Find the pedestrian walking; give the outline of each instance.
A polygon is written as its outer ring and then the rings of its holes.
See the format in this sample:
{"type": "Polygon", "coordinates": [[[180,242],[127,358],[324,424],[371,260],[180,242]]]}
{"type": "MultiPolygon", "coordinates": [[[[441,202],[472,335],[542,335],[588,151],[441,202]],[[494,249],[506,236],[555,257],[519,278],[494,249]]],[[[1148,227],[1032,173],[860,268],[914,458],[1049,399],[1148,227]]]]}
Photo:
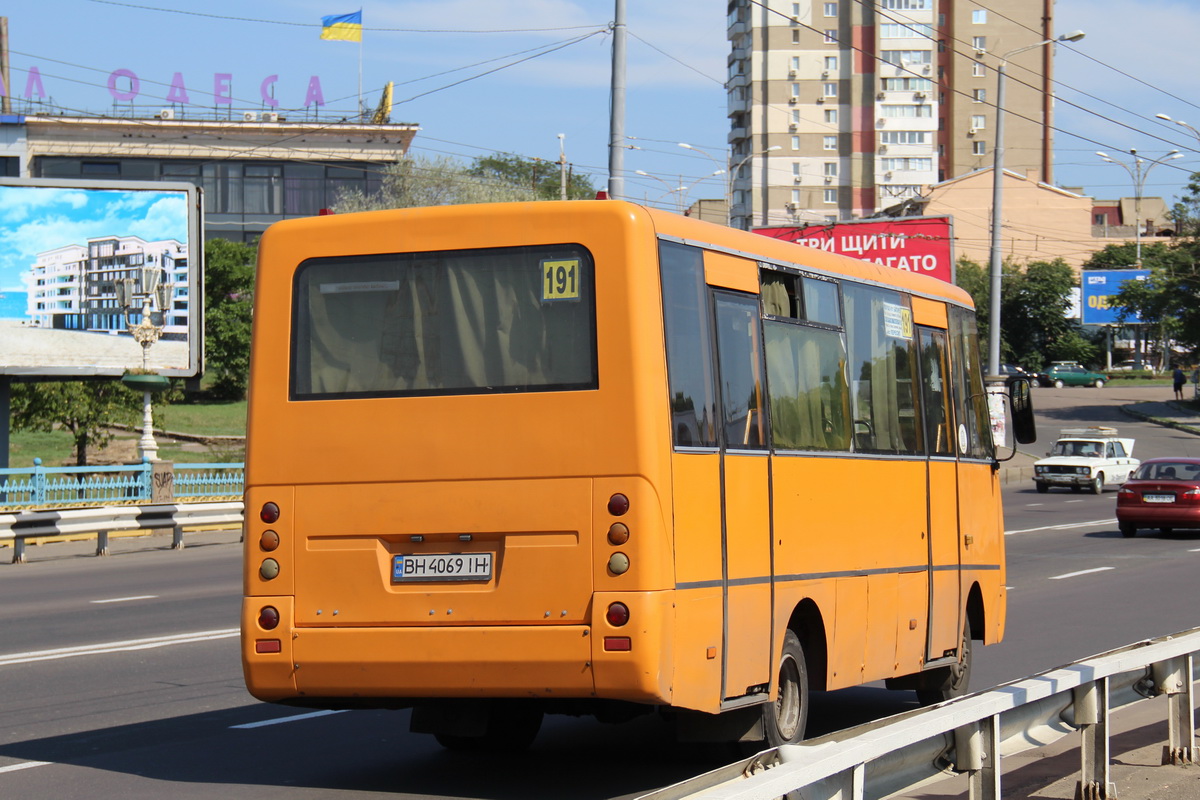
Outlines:
{"type": "Polygon", "coordinates": [[[1183,387],[1186,382],[1186,375],[1180,366],[1176,364],[1172,375],[1173,379],[1174,393],[1174,399],[1179,400],[1183,400],[1183,387]]]}

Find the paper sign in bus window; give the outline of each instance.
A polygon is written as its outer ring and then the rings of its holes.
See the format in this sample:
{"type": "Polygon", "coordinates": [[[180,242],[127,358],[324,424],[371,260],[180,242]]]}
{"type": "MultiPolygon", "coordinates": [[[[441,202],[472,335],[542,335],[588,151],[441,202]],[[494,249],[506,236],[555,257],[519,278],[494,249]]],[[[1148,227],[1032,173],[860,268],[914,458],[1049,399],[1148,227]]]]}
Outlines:
{"type": "Polygon", "coordinates": [[[911,310],[898,304],[884,303],[883,308],[884,334],[889,337],[903,339],[911,339],[913,335],[912,316],[911,310]]]}
{"type": "Polygon", "coordinates": [[[542,301],[575,300],[580,299],[580,259],[566,259],[564,260],[545,260],[541,261],[542,277],[542,301]]]}

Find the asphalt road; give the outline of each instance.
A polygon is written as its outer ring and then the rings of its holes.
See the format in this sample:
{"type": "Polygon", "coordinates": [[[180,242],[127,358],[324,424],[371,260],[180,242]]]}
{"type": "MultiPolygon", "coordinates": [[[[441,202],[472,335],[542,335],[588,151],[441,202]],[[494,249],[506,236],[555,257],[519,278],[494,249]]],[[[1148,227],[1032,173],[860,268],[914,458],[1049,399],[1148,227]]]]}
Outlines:
{"type": "MultiPolygon", "coordinates": [[[[302,798],[368,798],[384,792],[402,798],[630,798],[721,764],[725,753],[670,744],[666,727],[653,717],[618,726],[551,716],[529,754],[488,759],[444,752],[431,738],[409,734],[407,712],[351,712],[317,715],[256,702],[243,690],[235,633],[240,596],[240,550],[233,535],[205,536],[182,552],[169,551],[166,540],[119,543],[120,553],[104,560],[86,556],[91,545],[52,545],[36,550],[26,566],[0,565],[0,797],[5,798],[302,798]]],[[[973,687],[978,689],[1074,661],[1115,646],[1193,627],[1200,538],[1189,535],[1120,537],[1114,519],[1115,492],[1097,496],[1061,492],[1037,495],[1031,482],[1005,490],[1010,615],[1005,643],[977,651],[973,687]]],[[[1200,438],[1124,418],[1116,406],[1169,394],[1169,388],[1035,390],[1043,439],[1032,451],[1045,451],[1058,428],[1078,424],[1114,424],[1137,439],[1136,457],[1200,452],[1200,438]]],[[[814,698],[813,734],[914,707],[912,694],[866,687],[814,698]]]]}

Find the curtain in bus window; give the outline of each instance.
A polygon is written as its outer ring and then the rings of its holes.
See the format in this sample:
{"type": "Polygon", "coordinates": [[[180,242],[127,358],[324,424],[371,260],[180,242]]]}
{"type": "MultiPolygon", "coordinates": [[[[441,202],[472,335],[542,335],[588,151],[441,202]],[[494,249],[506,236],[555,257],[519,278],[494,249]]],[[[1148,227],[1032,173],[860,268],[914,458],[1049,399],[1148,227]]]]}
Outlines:
{"type": "Polygon", "coordinates": [[[905,297],[899,293],[845,282],[843,288],[846,304],[846,324],[849,354],[854,444],[857,451],[888,453],[913,453],[921,451],[921,432],[916,413],[916,395],[913,384],[914,342],[911,310],[905,297]]]}
{"type": "Polygon", "coordinates": [[[760,349],[758,304],[756,298],[718,291],[716,298],[717,341],[721,397],[722,425],[726,447],[734,449],[762,449],[766,442],[765,419],[762,413],[762,378],[760,349]]]}
{"type": "Polygon", "coordinates": [[[296,395],[477,393],[594,387],[595,383],[593,313],[590,260],[579,248],[514,248],[510,249],[363,258],[350,261],[320,260],[303,266],[297,277],[297,327],[294,390],[296,395]],[[558,270],[563,280],[561,289],[546,278],[545,269],[558,270]]]}
{"type": "Polygon", "coordinates": [[[711,341],[710,313],[704,280],[702,251],[697,248],[663,242],[660,246],[660,263],[672,426],[674,445],[682,447],[714,447],[716,443],[716,408],[711,341]]]}
{"type": "Polygon", "coordinates": [[[772,444],[777,449],[849,451],[850,447],[849,392],[845,376],[846,354],[841,333],[777,321],[764,321],[764,328],[772,444]]]}

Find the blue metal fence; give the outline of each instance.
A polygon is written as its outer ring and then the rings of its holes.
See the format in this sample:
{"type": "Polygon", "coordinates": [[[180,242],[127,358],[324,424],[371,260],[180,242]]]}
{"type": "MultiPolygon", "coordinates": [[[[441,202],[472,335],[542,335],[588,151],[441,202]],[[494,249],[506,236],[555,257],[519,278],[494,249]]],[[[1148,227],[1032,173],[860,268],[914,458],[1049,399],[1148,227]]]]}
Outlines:
{"type": "MultiPolygon", "coordinates": [[[[40,459],[35,459],[33,467],[0,469],[0,507],[30,507],[37,508],[150,502],[152,498],[152,464],[146,460],[142,464],[115,466],[44,467],[40,459]]],[[[244,489],[244,465],[240,463],[178,463],[173,466],[174,497],[180,499],[240,499],[244,489]]]]}

